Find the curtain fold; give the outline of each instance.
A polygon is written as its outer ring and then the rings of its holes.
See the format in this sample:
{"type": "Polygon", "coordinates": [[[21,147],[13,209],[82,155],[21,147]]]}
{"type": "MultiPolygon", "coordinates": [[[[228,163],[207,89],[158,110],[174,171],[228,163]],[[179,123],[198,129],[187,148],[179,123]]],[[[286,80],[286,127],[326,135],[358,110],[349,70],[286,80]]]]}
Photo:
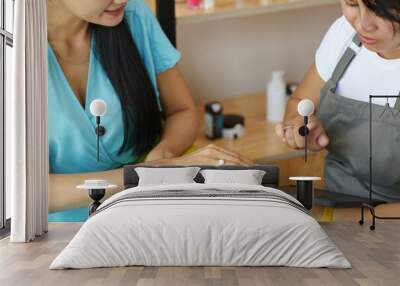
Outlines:
{"type": "Polygon", "coordinates": [[[7,186],[11,189],[11,242],[27,242],[33,240],[47,231],[48,227],[47,219],[48,213],[48,174],[49,170],[47,124],[47,34],[46,11],[46,0],[20,0],[15,2],[14,49],[13,93],[9,99],[9,108],[6,112],[7,132],[6,147],[7,153],[6,160],[8,168],[6,175],[7,186]]]}

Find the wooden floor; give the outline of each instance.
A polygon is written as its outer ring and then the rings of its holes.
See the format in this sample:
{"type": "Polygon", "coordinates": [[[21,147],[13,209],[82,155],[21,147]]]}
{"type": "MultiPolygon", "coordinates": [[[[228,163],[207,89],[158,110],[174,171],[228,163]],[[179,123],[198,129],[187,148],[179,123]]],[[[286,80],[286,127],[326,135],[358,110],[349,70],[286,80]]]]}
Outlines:
{"type": "Polygon", "coordinates": [[[348,270],[326,269],[307,269],[280,267],[134,267],[104,269],[49,271],[48,267],[51,262],[79,229],[81,223],[50,223],[50,230],[47,235],[30,244],[10,244],[7,239],[0,241],[0,285],[5,286],[30,285],[48,285],[57,286],[66,285],[70,286],[79,285],[132,285],[143,286],[164,285],[169,286],[192,285],[222,285],[231,286],[240,285],[244,286],[279,285],[380,285],[388,286],[399,285],[400,263],[400,222],[379,222],[375,233],[369,230],[368,225],[360,226],[356,223],[340,223],[332,222],[321,224],[332,239],[344,253],[352,264],[353,268],[348,270]]]}

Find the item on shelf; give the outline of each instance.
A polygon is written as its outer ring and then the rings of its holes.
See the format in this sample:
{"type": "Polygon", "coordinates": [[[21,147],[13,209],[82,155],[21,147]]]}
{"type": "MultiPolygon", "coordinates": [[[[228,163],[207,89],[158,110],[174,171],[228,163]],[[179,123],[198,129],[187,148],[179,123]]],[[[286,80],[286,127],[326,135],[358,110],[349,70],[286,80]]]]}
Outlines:
{"type": "Polygon", "coordinates": [[[238,2],[242,2],[242,0],[215,0],[215,6],[231,6],[238,2]]]}
{"type": "Polygon", "coordinates": [[[201,3],[201,0],[187,0],[187,5],[191,8],[199,8],[201,3]]]}
{"type": "Polygon", "coordinates": [[[243,116],[234,114],[228,114],[223,116],[223,129],[222,134],[223,138],[230,139],[235,139],[239,138],[243,136],[245,132],[245,121],[243,116]]]}
{"type": "Polygon", "coordinates": [[[267,85],[266,91],[267,101],[267,106],[266,110],[267,120],[273,123],[277,123],[282,121],[284,116],[286,105],[286,85],[284,79],[284,71],[273,71],[272,74],[271,81],[267,85]]]}
{"type": "Polygon", "coordinates": [[[244,1],[242,0],[236,0],[236,8],[243,8],[244,6],[244,1]]]}
{"type": "Polygon", "coordinates": [[[205,10],[206,9],[214,9],[215,5],[215,0],[204,0],[203,5],[205,10]]]}
{"type": "Polygon", "coordinates": [[[223,117],[222,110],[223,112],[223,107],[221,103],[216,101],[214,101],[205,105],[205,130],[206,136],[210,139],[215,139],[220,138],[222,137],[223,121],[223,117]]]}

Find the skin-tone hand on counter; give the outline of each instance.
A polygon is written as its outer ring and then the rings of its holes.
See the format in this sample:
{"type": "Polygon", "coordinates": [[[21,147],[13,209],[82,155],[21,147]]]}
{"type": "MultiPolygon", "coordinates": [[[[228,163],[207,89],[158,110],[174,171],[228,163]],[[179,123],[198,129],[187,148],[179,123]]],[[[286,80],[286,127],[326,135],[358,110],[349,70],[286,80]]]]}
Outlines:
{"type": "MultiPolygon", "coordinates": [[[[88,1],[70,0],[57,1],[47,0],[48,26],[48,40],[52,47],[67,81],[79,102],[84,108],[88,81],[89,61],[91,45],[91,31],[89,27],[90,23],[111,27],[118,25],[124,17],[123,9],[127,3],[127,0],[92,0],[88,1]]],[[[177,65],[157,74],[156,81],[165,118],[162,135],[159,142],[147,155],[145,164],[158,165],[168,164],[181,165],[191,165],[195,164],[216,165],[221,158],[227,164],[251,164],[251,161],[236,153],[212,145],[204,147],[189,154],[183,154],[194,142],[198,133],[199,123],[197,108],[177,65]]],[[[122,189],[122,168],[101,172],[70,174],[50,174],[50,201],[49,205],[50,211],[60,210],[87,206],[89,201],[86,192],[75,190],[76,186],[91,178],[107,180],[111,183],[119,185],[119,189],[108,192],[108,196],[122,189]]]]}

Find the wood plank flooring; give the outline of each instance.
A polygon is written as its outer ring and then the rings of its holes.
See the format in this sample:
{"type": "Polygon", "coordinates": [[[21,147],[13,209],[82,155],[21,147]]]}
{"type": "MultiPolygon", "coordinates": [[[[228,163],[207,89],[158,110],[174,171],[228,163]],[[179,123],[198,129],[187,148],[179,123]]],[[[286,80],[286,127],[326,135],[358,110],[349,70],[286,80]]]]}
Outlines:
{"type": "Polygon", "coordinates": [[[100,269],[49,271],[48,266],[58,253],[63,249],[80,227],[81,223],[50,223],[50,230],[48,234],[34,242],[29,244],[10,244],[7,239],[0,240],[0,286],[38,285],[67,286],[82,285],[125,285],[148,286],[178,286],[182,285],[205,286],[223,285],[230,286],[301,285],[358,285],[365,286],[374,285],[383,286],[400,285],[400,222],[379,222],[375,233],[369,230],[368,225],[360,226],[354,223],[322,223],[323,227],[353,265],[352,269],[347,270],[333,269],[311,269],[276,267],[135,267],[100,269]]]}

